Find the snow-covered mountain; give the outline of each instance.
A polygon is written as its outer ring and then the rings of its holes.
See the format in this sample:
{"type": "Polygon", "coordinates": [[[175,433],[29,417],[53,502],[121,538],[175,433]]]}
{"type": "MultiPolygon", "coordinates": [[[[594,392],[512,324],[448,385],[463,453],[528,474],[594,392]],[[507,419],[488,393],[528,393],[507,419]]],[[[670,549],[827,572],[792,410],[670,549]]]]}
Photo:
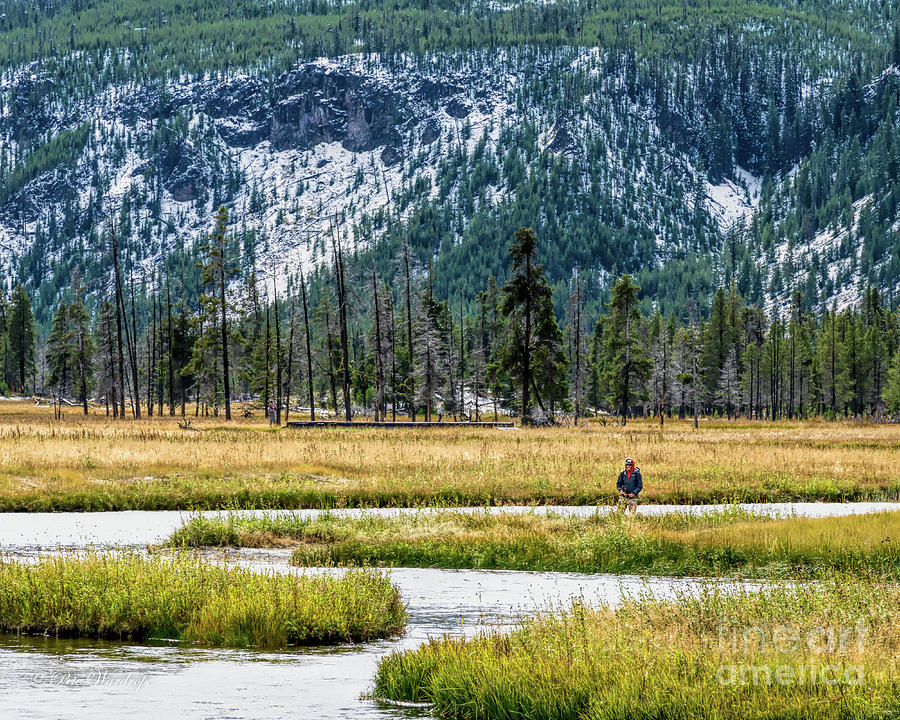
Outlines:
{"type": "MultiPolygon", "coordinates": [[[[20,279],[40,290],[40,299],[51,306],[73,267],[80,266],[96,290],[106,274],[106,230],[114,220],[136,266],[151,274],[162,256],[191,247],[206,235],[218,205],[228,206],[240,262],[279,275],[329,260],[331,237],[342,237],[357,250],[402,234],[447,277],[462,275],[475,291],[489,274],[500,274],[510,227],[534,225],[550,248],[546,265],[554,281],[564,280],[576,265],[602,285],[617,271],[643,272],[642,281],[671,300],[697,290],[672,288],[685,272],[700,272],[699,290],[744,272],[745,293],[757,286],[770,303],[784,296],[785,278],[773,281],[774,266],[781,276],[789,253],[796,267],[840,241],[838,229],[821,229],[801,252],[789,232],[764,248],[759,243],[764,131],[766,102],[760,92],[744,99],[738,86],[717,100],[709,85],[715,69],[705,64],[674,64],[664,73],[626,53],[574,47],[522,48],[385,57],[362,53],[302,62],[275,76],[241,70],[154,81],[104,82],[77,94],[61,92],[60,81],[39,62],[8,68],[0,77],[0,169],[0,261],[10,281],[20,279]],[[745,250],[743,266],[721,251],[728,236],[745,250]],[[731,107],[724,141],[714,112],[718,102],[731,107]],[[724,161],[716,142],[727,146],[724,161]]],[[[829,295],[850,303],[862,280],[859,272],[841,285],[846,254],[827,259],[834,282],[829,295]]],[[[790,213],[791,179],[782,189],[783,216],[790,213]]],[[[871,194],[853,203],[856,213],[871,200],[871,194]]],[[[125,51],[114,59],[117,67],[129,65],[125,51]]]]}

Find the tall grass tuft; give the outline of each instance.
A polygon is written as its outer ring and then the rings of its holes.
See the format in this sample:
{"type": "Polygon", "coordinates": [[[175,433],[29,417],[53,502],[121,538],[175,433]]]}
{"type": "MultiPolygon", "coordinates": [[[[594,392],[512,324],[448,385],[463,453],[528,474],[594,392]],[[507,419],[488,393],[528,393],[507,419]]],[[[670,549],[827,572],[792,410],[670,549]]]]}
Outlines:
{"type": "Polygon", "coordinates": [[[584,518],[539,514],[502,514],[435,511],[388,517],[365,515],[356,518],[326,514],[309,519],[292,514],[249,517],[234,513],[221,518],[192,517],[171,539],[176,545],[207,546],[295,546],[293,562],[298,565],[363,565],[625,573],[690,576],[702,575],[823,576],[835,570],[897,573],[900,565],[900,517],[898,512],[831,518],[771,518],[753,515],[735,507],[698,515],[677,514],[627,517],[615,514],[597,514],[584,518]]]}
{"type": "Polygon", "coordinates": [[[170,639],[215,646],[278,648],[289,645],[362,641],[402,633],[407,615],[398,591],[385,575],[372,571],[349,571],[338,577],[282,575],[214,564],[199,558],[180,555],[172,557],[98,553],[50,558],[34,564],[11,561],[0,562],[0,631],[133,640],[170,639]]]}
{"type": "Polygon", "coordinates": [[[784,584],[759,593],[746,591],[733,594],[711,586],[698,596],[685,595],[672,600],[631,599],[618,609],[587,607],[577,601],[565,613],[528,620],[512,633],[486,632],[472,639],[436,638],[417,649],[388,655],[379,665],[375,693],[389,699],[433,703],[437,716],[462,719],[539,718],[546,720],[613,720],[662,718],[773,719],[869,719],[895,717],[900,710],[900,684],[897,679],[900,638],[895,627],[900,616],[900,589],[863,578],[839,578],[818,585],[784,584]],[[826,638],[829,631],[836,633],[831,646],[826,638]]]}

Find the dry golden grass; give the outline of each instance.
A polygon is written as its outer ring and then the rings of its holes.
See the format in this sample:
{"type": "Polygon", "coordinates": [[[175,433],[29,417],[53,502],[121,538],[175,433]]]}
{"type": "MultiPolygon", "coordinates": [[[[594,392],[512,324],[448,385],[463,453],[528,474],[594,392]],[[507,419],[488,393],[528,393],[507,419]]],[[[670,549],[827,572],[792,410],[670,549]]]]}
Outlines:
{"type": "Polygon", "coordinates": [[[635,456],[645,478],[644,502],[705,502],[748,500],[896,498],[900,492],[900,430],[897,426],[816,421],[787,423],[706,422],[695,432],[689,423],[669,422],[662,434],[655,422],[637,420],[625,427],[593,421],[581,427],[507,431],[481,428],[397,429],[270,429],[258,410],[250,419],[201,418],[193,420],[194,431],[179,429],[176,417],[115,421],[95,410],[85,419],[77,408],[67,408],[61,422],[53,421],[52,409],[23,402],[0,401],[0,507],[15,509],[211,507],[234,505],[370,505],[488,503],[590,503],[613,498],[615,478],[626,455],[635,456]]]}

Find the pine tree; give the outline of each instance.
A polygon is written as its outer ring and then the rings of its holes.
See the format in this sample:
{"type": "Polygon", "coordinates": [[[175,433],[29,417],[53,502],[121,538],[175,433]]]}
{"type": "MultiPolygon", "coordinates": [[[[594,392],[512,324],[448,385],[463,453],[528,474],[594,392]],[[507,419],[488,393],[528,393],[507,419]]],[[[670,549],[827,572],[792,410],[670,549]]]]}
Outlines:
{"type": "Polygon", "coordinates": [[[509,378],[502,366],[499,350],[499,342],[504,330],[501,303],[501,292],[494,275],[488,277],[486,290],[481,293],[479,297],[481,320],[481,329],[485,368],[485,385],[490,390],[492,402],[494,423],[498,421],[498,402],[509,382],[509,378]]]}
{"type": "Polygon", "coordinates": [[[307,384],[308,396],[310,407],[310,417],[311,421],[315,421],[315,409],[314,386],[311,337],[308,307],[306,283],[301,266],[299,279],[301,288],[301,296],[303,308],[304,328],[304,334],[307,365],[307,384]]]}
{"type": "Polygon", "coordinates": [[[571,395],[574,417],[574,424],[578,426],[578,421],[583,412],[588,375],[587,349],[582,320],[584,300],[580,278],[576,272],[574,279],[574,287],[570,294],[566,309],[567,321],[565,336],[569,352],[568,363],[571,373],[570,383],[571,395]]]}
{"type": "Polygon", "coordinates": [[[630,275],[625,274],[615,283],[609,303],[609,313],[605,331],[605,364],[612,405],[618,410],[622,425],[626,424],[629,410],[633,402],[640,397],[640,393],[651,372],[652,364],[646,353],[646,346],[640,336],[639,327],[641,318],[638,306],[639,287],[633,283],[630,275]]]}
{"type": "Polygon", "coordinates": [[[73,298],[68,308],[68,320],[73,336],[72,361],[77,378],[78,392],[84,415],[88,415],[88,393],[91,388],[94,374],[94,357],[96,350],[94,341],[90,328],[90,316],[84,306],[80,272],[76,270],[73,274],[72,291],[73,298]]]}
{"type": "Polygon", "coordinates": [[[851,391],[846,359],[846,349],[842,340],[840,320],[835,307],[824,314],[817,344],[817,365],[819,372],[819,389],[822,403],[834,416],[842,411],[844,403],[849,399],[851,391]]]}
{"type": "Polygon", "coordinates": [[[13,382],[12,377],[12,358],[10,350],[9,339],[7,331],[7,325],[10,308],[5,296],[5,288],[0,285],[0,395],[6,395],[13,382]]]}
{"type": "Polygon", "coordinates": [[[403,249],[403,260],[405,272],[405,295],[407,355],[409,367],[408,380],[408,413],[411,421],[415,422],[416,416],[415,373],[415,355],[413,349],[413,327],[411,283],[410,254],[408,235],[404,240],[403,249]]]}
{"type": "Polygon", "coordinates": [[[416,406],[424,406],[427,423],[431,421],[433,403],[437,390],[445,380],[445,370],[446,366],[444,332],[440,324],[440,308],[438,303],[434,301],[429,288],[423,291],[416,314],[415,334],[416,340],[415,368],[416,406]]]}
{"type": "Polygon", "coordinates": [[[178,377],[180,412],[181,417],[185,418],[188,389],[193,386],[198,377],[198,373],[191,364],[191,360],[194,355],[198,339],[197,335],[198,325],[192,322],[186,307],[182,303],[174,320],[172,342],[172,362],[174,371],[178,377]]]}
{"type": "Polygon", "coordinates": [[[537,310],[534,330],[535,344],[533,358],[533,384],[536,398],[543,411],[547,412],[548,408],[543,405],[542,399],[546,398],[549,404],[549,414],[551,421],[555,420],[556,405],[567,402],[569,391],[568,369],[569,363],[564,347],[564,336],[557,322],[551,295],[541,297],[537,310]]]}
{"type": "Polygon", "coordinates": [[[880,416],[883,410],[882,391],[885,380],[886,366],[889,360],[886,356],[885,329],[886,322],[879,292],[875,287],[868,287],[864,297],[864,321],[866,326],[864,342],[864,356],[869,364],[867,370],[869,394],[865,401],[876,417],[880,416]]]}
{"type": "Polygon", "coordinates": [[[61,402],[69,392],[72,378],[72,363],[74,335],[69,325],[68,308],[66,302],[60,302],[54,314],[51,329],[47,343],[47,361],[49,368],[48,384],[54,389],[54,417],[59,418],[61,411],[61,402]]]}
{"type": "Polygon", "coordinates": [[[114,329],[115,319],[115,311],[111,302],[107,299],[102,302],[97,318],[94,331],[99,343],[99,361],[96,374],[96,384],[99,396],[103,398],[105,403],[107,417],[110,413],[110,406],[114,417],[118,417],[118,397],[116,387],[116,367],[115,356],[116,346],[114,329]]]}
{"type": "Polygon", "coordinates": [[[502,368],[518,380],[521,391],[521,411],[523,424],[531,423],[531,393],[534,382],[534,371],[533,364],[536,339],[535,332],[536,316],[546,298],[552,302],[552,292],[544,274],[543,267],[536,260],[537,237],[531,228],[522,228],[515,233],[515,238],[509,249],[512,265],[510,281],[503,287],[502,313],[508,320],[506,335],[500,356],[502,368]]]}
{"type": "Polygon", "coordinates": [[[674,347],[676,332],[676,321],[674,315],[670,317],[668,321],[664,321],[658,310],[654,316],[650,332],[653,369],[650,381],[656,406],[660,419],[660,427],[664,426],[666,413],[670,410],[667,404],[669,391],[672,386],[673,377],[672,372],[674,347]]]}
{"type": "Polygon", "coordinates": [[[28,378],[33,374],[35,363],[35,330],[30,297],[22,284],[18,284],[13,292],[8,315],[6,329],[9,345],[9,351],[13,369],[11,388],[19,392],[25,393],[28,378]]]}
{"type": "Polygon", "coordinates": [[[199,325],[201,329],[193,348],[193,356],[189,365],[189,372],[196,374],[206,387],[207,395],[214,405],[214,412],[218,414],[220,382],[226,420],[231,420],[231,400],[229,354],[229,344],[232,334],[228,322],[230,307],[227,298],[226,280],[229,271],[228,266],[226,242],[226,231],[228,223],[228,211],[223,205],[218,210],[213,231],[201,249],[204,255],[204,261],[201,270],[201,281],[205,289],[200,298],[199,325]],[[218,366],[221,360],[221,375],[219,375],[218,366]]]}
{"type": "Polygon", "coordinates": [[[895,416],[900,414],[900,347],[898,347],[891,362],[882,392],[881,397],[888,411],[895,416]]]}
{"type": "Polygon", "coordinates": [[[724,289],[719,287],[713,298],[711,312],[709,319],[704,325],[702,333],[701,372],[704,389],[703,395],[705,401],[714,401],[718,394],[722,369],[733,342],[728,321],[727,305],[724,289]]]}
{"type": "Polygon", "coordinates": [[[609,394],[609,386],[607,380],[607,374],[605,370],[604,355],[605,327],[606,319],[602,314],[596,321],[590,338],[588,362],[589,366],[588,389],[588,401],[595,412],[598,410],[609,394]]]}
{"type": "Polygon", "coordinates": [[[737,348],[732,345],[729,350],[719,376],[719,383],[716,401],[719,405],[725,408],[726,414],[729,419],[736,418],[738,414],[737,400],[739,396],[739,378],[737,348]]]}

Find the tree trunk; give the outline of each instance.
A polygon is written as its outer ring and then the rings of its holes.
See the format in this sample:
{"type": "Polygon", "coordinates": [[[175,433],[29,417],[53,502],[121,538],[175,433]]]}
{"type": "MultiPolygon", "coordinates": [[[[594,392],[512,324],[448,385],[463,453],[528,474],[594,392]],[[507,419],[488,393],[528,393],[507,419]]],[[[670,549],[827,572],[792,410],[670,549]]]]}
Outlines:
{"type": "Polygon", "coordinates": [[[390,339],[391,343],[391,396],[392,422],[396,422],[396,328],[393,297],[391,297],[390,315],[391,331],[390,339]]]}
{"type": "Polygon", "coordinates": [[[129,260],[129,267],[130,292],[131,296],[131,309],[132,321],[130,333],[126,322],[126,338],[130,337],[129,344],[129,353],[131,361],[132,378],[134,389],[133,399],[134,415],[136,419],[141,419],[139,378],[137,356],[137,328],[134,289],[133,266],[133,261],[129,260]]]}
{"type": "Polygon", "coordinates": [[[666,408],[667,377],[668,371],[667,338],[665,329],[663,332],[663,362],[662,385],[660,412],[660,429],[664,427],[666,408]]]}
{"type": "Polygon", "coordinates": [[[224,227],[222,233],[219,239],[221,256],[219,285],[220,295],[221,331],[224,397],[226,421],[231,421],[230,383],[227,332],[227,314],[226,299],[225,276],[225,250],[224,227]]]}
{"type": "Polygon", "coordinates": [[[270,344],[271,326],[270,310],[268,306],[268,300],[266,300],[266,314],[265,337],[265,355],[264,370],[265,374],[264,389],[264,404],[266,416],[266,420],[270,420],[270,408],[271,404],[270,393],[270,378],[271,372],[270,368],[271,350],[270,344]]]}
{"type": "MultiPolygon", "coordinates": [[[[306,346],[308,387],[311,419],[313,422],[315,419],[314,388],[313,378],[312,359],[310,337],[310,331],[308,315],[308,308],[305,282],[301,267],[300,274],[300,282],[301,286],[304,318],[306,346]]],[[[326,334],[330,335],[326,326],[326,334]]],[[[330,343],[329,345],[329,358],[330,356],[330,343]]]]}
{"type": "Polygon", "coordinates": [[[291,296],[291,307],[289,320],[288,356],[287,363],[287,367],[285,411],[285,422],[289,422],[291,388],[293,364],[294,334],[295,304],[296,295],[291,296]]]}
{"type": "Polygon", "coordinates": [[[273,277],[273,290],[275,319],[276,341],[276,423],[280,428],[281,422],[282,384],[282,349],[280,341],[280,325],[279,308],[277,296],[277,288],[273,277]]]}
{"type": "MultiPolygon", "coordinates": [[[[169,412],[170,416],[175,416],[174,397],[174,379],[173,338],[171,304],[168,263],[167,262],[166,272],[167,308],[168,338],[167,342],[168,360],[169,402],[169,412]]],[[[182,389],[182,416],[184,408],[183,387],[182,389]]]]}
{"type": "Polygon", "coordinates": [[[333,355],[334,350],[333,347],[332,336],[330,328],[330,319],[326,304],[326,338],[328,358],[329,368],[329,375],[332,399],[335,414],[337,414],[338,407],[337,402],[337,398],[336,381],[334,368],[333,355]]]}
{"type": "Polygon", "coordinates": [[[153,305],[151,331],[148,335],[148,417],[152,417],[154,408],[153,393],[154,376],[156,355],[156,327],[157,323],[156,310],[156,302],[155,297],[151,299],[153,305]]]}
{"type": "Polygon", "coordinates": [[[352,418],[352,414],[349,381],[349,355],[346,298],[346,291],[344,281],[344,269],[342,248],[339,242],[332,236],[336,262],[339,308],[340,332],[342,355],[342,380],[345,421],[350,422],[352,418]]]}
{"type": "Polygon", "coordinates": [[[459,374],[460,396],[460,412],[461,418],[465,413],[465,397],[464,393],[465,387],[465,324],[463,312],[463,303],[462,294],[461,292],[459,297],[460,305],[460,369],[459,374]]]}
{"type": "Polygon", "coordinates": [[[384,380],[382,362],[381,329],[381,321],[380,306],[378,297],[377,278],[373,258],[372,265],[373,296],[375,315],[375,364],[374,368],[375,374],[375,421],[378,422],[383,419],[382,410],[382,397],[384,380]]]}
{"type": "Polygon", "coordinates": [[[123,305],[122,298],[121,278],[118,260],[118,243],[113,224],[111,228],[113,250],[113,257],[115,292],[117,335],[118,373],[118,386],[121,390],[118,418],[125,419],[125,397],[123,344],[122,317],[122,309],[123,305]]]}
{"type": "Polygon", "coordinates": [[[580,284],[580,279],[576,278],[576,291],[575,356],[576,363],[575,381],[574,424],[577,428],[580,408],[581,356],[580,350],[581,344],[581,307],[580,284]]]}
{"type": "MultiPolygon", "coordinates": [[[[531,383],[531,325],[532,321],[531,314],[531,292],[529,291],[526,297],[525,312],[525,329],[523,353],[522,410],[522,424],[529,424],[528,408],[530,404],[529,390],[531,383]]],[[[526,256],[526,278],[531,279],[531,256],[530,253],[526,256]]]]}
{"type": "Polygon", "coordinates": [[[412,422],[416,422],[416,408],[414,386],[414,362],[412,332],[411,299],[410,267],[409,262],[409,246],[407,241],[404,246],[404,253],[406,276],[406,301],[407,323],[407,346],[409,362],[409,415],[412,422]]]}

